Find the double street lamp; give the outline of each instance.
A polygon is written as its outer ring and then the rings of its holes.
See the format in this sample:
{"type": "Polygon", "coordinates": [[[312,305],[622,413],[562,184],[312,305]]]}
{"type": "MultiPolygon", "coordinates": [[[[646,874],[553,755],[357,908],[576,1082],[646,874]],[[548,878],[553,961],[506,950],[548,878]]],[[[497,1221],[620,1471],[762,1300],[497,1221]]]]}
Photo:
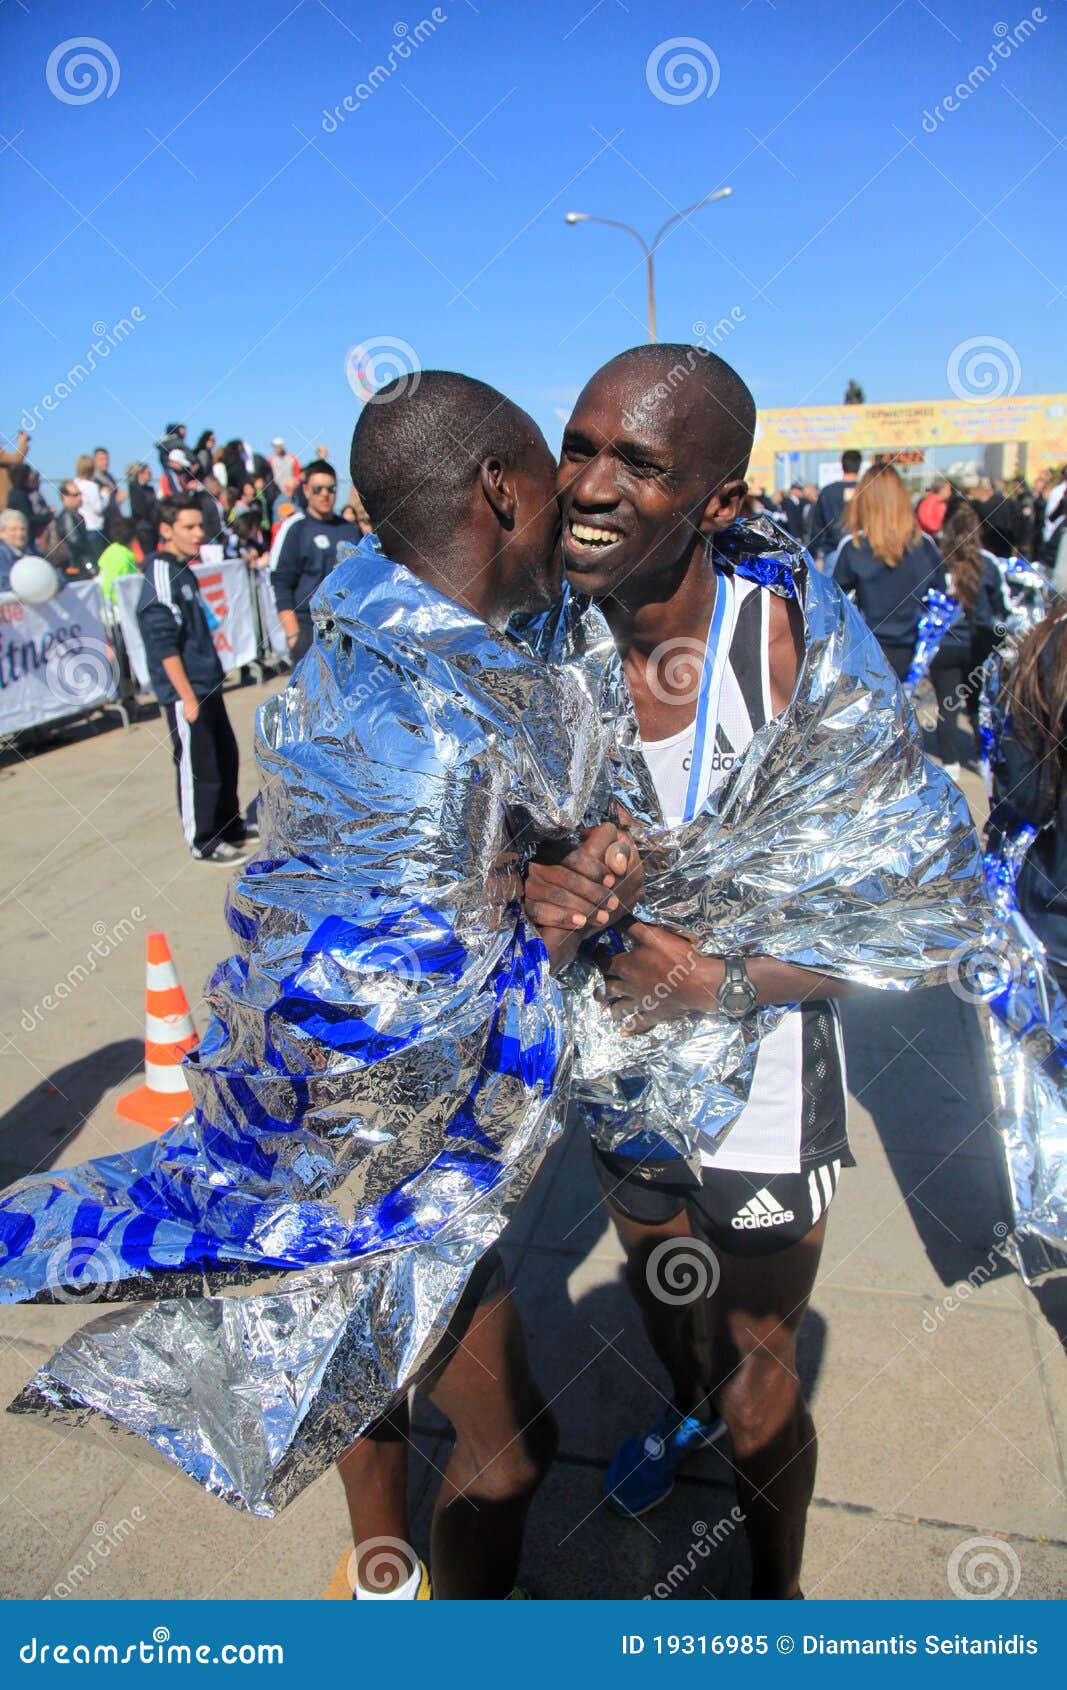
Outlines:
{"type": "Polygon", "coordinates": [[[655,301],[654,256],[666,233],[675,225],[706,205],[732,196],[732,188],[728,186],[717,190],[674,215],[664,223],[650,243],[633,227],[617,220],[600,217],[585,212],[573,211],[565,213],[565,220],[568,225],[590,222],[621,229],[633,236],[640,246],[644,255],[646,268],[648,303],[648,338],[651,343],[657,341],[655,301]]]}

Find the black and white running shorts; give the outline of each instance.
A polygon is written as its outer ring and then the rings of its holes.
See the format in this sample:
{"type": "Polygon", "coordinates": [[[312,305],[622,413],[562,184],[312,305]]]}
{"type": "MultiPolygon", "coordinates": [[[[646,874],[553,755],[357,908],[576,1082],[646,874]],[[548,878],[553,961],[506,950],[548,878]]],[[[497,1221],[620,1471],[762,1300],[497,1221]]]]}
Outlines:
{"type": "Polygon", "coordinates": [[[594,1164],[602,1192],[618,1212],[640,1225],[659,1226],[675,1218],[685,1209],[689,1213],[691,1230],[728,1255],[751,1257],[775,1253],[799,1243],[823,1217],[834,1195],[843,1159],[838,1156],[801,1172],[770,1175],[704,1167],[698,1179],[683,1161],[667,1174],[659,1163],[651,1177],[633,1158],[605,1153],[594,1147],[594,1164]]]}

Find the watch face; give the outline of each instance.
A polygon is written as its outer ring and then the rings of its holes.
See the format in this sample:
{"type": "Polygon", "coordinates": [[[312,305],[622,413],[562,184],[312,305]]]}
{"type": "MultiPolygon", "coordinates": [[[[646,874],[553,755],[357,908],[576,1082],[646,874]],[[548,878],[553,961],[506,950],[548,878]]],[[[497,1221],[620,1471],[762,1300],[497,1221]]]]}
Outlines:
{"type": "Polygon", "coordinates": [[[731,970],[720,989],[718,996],[718,1003],[723,1014],[740,1019],[754,1008],[757,1000],[757,991],[748,978],[741,970],[731,970]]]}

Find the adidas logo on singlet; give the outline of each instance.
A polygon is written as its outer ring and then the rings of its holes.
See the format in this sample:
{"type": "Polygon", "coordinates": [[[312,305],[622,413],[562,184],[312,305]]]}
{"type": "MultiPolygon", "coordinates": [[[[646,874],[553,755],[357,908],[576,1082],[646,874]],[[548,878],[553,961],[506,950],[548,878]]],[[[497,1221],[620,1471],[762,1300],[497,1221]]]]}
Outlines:
{"type": "Polygon", "coordinates": [[[795,1219],[794,1210],[784,1210],[767,1188],[763,1188],[746,1203],[731,1220],[732,1228],[740,1230],[752,1230],[772,1227],[785,1224],[795,1219]]]}
{"type": "Polygon", "coordinates": [[[737,752],[730,744],[721,723],[716,726],[715,742],[710,761],[709,767],[711,772],[729,772],[733,769],[738,760],[737,752]]]}

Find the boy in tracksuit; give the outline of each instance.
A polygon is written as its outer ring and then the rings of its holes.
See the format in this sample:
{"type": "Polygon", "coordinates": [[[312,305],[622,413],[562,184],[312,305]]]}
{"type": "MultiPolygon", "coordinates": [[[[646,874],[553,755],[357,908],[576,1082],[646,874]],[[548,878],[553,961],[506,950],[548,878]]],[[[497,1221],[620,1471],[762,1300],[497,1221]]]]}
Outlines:
{"type": "Polygon", "coordinates": [[[243,860],[245,842],[257,834],[243,820],[238,801],[238,749],[222,695],[223,672],[212,638],[212,621],[190,564],[197,560],[203,536],[202,514],[196,498],[182,496],[165,500],[160,506],[160,549],[146,561],[137,617],[145,648],[152,687],[168,722],[177,774],[178,800],[186,840],[195,860],[228,865],[243,860]]]}

